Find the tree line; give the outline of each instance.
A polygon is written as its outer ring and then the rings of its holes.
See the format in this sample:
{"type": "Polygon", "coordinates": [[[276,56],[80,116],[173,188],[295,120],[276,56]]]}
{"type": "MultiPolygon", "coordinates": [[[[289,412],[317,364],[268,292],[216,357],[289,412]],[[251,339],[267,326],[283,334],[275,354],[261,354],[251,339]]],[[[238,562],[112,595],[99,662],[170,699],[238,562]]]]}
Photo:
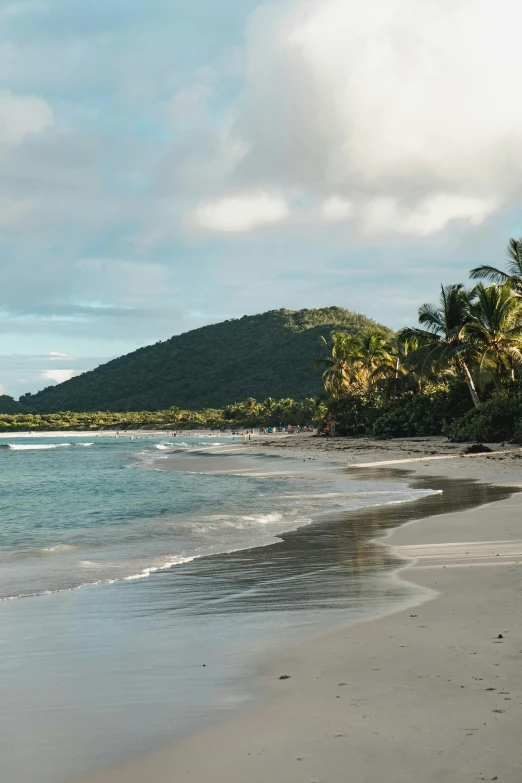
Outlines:
{"type": "MultiPolygon", "coordinates": [[[[408,436],[446,435],[455,441],[476,440],[490,441],[513,440],[522,443],[522,239],[509,239],[506,269],[485,265],[471,269],[470,278],[477,283],[468,287],[458,284],[442,286],[438,303],[421,305],[418,312],[418,324],[394,334],[361,317],[354,331],[353,314],[333,308],[295,313],[280,311],[275,315],[309,320],[304,324],[291,322],[296,332],[305,327],[312,334],[318,321],[345,319],[345,327],[320,336],[321,355],[314,361],[306,350],[299,360],[322,371],[324,393],[301,400],[265,398],[262,402],[250,397],[225,407],[190,410],[173,406],[162,410],[35,413],[11,413],[13,401],[8,397],[4,414],[0,415],[0,431],[135,429],[187,429],[208,428],[217,430],[241,428],[316,425],[323,432],[333,420],[339,435],[371,435],[381,438],[408,436]]],[[[275,340],[272,352],[278,354],[275,340]]]]}
{"type": "Polygon", "coordinates": [[[383,437],[446,434],[456,440],[521,438],[522,432],[522,239],[509,239],[506,269],[485,265],[471,269],[470,279],[480,281],[470,288],[459,284],[442,286],[438,303],[421,305],[418,312],[418,325],[402,329],[391,341],[382,331],[374,330],[362,337],[341,331],[335,332],[329,341],[323,340],[327,355],[316,360],[315,367],[323,369],[323,382],[329,398],[327,415],[338,423],[338,431],[345,434],[370,433],[383,437]]]}
{"type": "Polygon", "coordinates": [[[60,430],[73,430],[90,431],[107,429],[111,430],[156,429],[186,430],[201,429],[224,430],[249,427],[272,427],[303,426],[317,423],[323,420],[327,413],[326,401],[319,396],[299,401],[288,398],[278,400],[267,398],[261,402],[249,398],[221,409],[183,410],[175,406],[159,411],[119,412],[103,411],[84,413],[66,411],[57,413],[41,414],[32,413],[12,414],[0,414],[0,432],[30,432],[60,430]]]}

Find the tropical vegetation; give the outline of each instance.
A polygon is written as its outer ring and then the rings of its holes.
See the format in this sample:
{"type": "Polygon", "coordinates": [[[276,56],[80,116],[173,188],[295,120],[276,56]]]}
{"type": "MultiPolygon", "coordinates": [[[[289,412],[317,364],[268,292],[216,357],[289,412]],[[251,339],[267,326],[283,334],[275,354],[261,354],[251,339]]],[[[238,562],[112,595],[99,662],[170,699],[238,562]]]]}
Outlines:
{"type": "Polygon", "coordinates": [[[324,400],[320,397],[304,399],[299,402],[289,398],[278,400],[267,398],[261,403],[250,397],[241,402],[220,409],[184,410],[174,406],[161,411],[119,412],[103,411],[84,413],[66,411],[57,413],[40,414],[29,412],[10,414],[0,414],[0,432],[31,432],[59,430],[80,430],[84,431],[105,430],[130,430],[139,429],[162,430],[193,430],[197,429],[230,430],[242,428],[303,426],[317,424],[324,419],[327,409],[324,400]]]}
{"type": "Polygon", "coordinates": [[[332,331],[340,330],[360,337],[377,328],[389,338],[393,332],[363,316],[338,307],[320,309],[290,310],[277,310],[203,327],[138,350],[109,362],[60,384],[20,398],[20,403],[29,410],[37,413],[114,411],[162,411],[174,405],[184,409],[220,408],[251,397],[257,400],[290,398],[302,401],[323,391],[319,372],[314,371],[313,362],[321,336],[328,339],[332,331]]]}
{"type": "Polygon", "coordinates": [[[28,412],[26,408],[10,396],[3,393],[0,397],[0,414],[12,414],[28,412]]]}
{"type": "Polygon", "coordinates": [[[418,325],[406,328],[391,338],[379,329],[362,336],[336,331],[329,341],[322,340],[328,354],[316,359],[316,367],[323,369],[323,383],[329,398],[323,428],[333,421],[339,434],[372,434],[378,437],[420,436],[446,434],[455,440],[522,440],[522,239],[509,239],[507,270],[485,265],[471,270],[471,280],[488,280],[490,285],[479,282],[469,289],[461,284],[442,286],[437,304],[422,304],[418,312],[418,325]]]}
{"type": "Polygon", "coordinates": [[[178,429],[300,426],[315,423],[321,433],[334,431],[340,435],[371,435],[381,438],[446,434],[455,441],[522,441],[522,239],[509,239],[506,269],[485,265],[471,269],[472,285],[455,284],[442,286],[437,304],[425,303],[418,310],[418,324],[395,333],[371,320],[338,307],[298,311],[280,310],[205,327],[140,350],[35,395],[24,395],[18,402],[5,395],[0,398],[0,430],[173,428],[178,429]]]}

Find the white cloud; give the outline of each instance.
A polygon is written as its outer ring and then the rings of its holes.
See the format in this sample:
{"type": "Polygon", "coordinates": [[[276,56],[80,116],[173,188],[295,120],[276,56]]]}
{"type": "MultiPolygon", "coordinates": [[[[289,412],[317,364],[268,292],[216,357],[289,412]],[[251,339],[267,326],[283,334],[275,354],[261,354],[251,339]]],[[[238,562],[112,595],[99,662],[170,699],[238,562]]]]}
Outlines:
{"type": "Polygon", "coordinates": [[[79,374],[77,370],[69,369],[50,369],[40,372],[39,378],[43,380],[52,380],[59,384],[68,380],[74,376],[79,374]]]}
{"type": "Polygon", "coordinates": [[[27,137],[38,134],[53,125],[54,120],[52,108],[43,100],[35,96],[16,95],[7,90],[1,90],[0,95],[0,144],[17,145],[27,137]]]}
{"type": "Polygon", "coordinates": [[[199,206],[194,213],[195,222],[203,228],[212,231],[230,233],[247,232],[258,227],[282,221],[289,215],[289,209],[287,203],[282,197],[260,191],[249,193],[243,193],[233,196],[225,197],[199,206]]]}
{"type": "Polygon", "coordinates": [[[353,215],[354,211],[353,203],[351,201],[335,196],[324,201],[321,207],[321,214],[324,219],[330,221],[340,221],[349,218],[353,215]]]}
{"type": "Polygon", "coordinates": [[[370,233],[397,234],[426,236],[445,228],[451,220],[462,220],[474,225],[478,225],[494,210],[496,205],[494,201],[446,194],[436,194],[423,200],[413,209],[407,209],[399,205],[395,199],[383,197],[374,199],[366,204],[363,215],[365,230],[370,233]]]}
{"type": "Polygon", "coordinates": [[[411,0],[322,0],[287,0],[280,6],[263,6],[252,18],[247,37],[246,82],[231,133],[242,140],[248,151],[238,165],[235,177],[249,188],[268,182],[281,193],[314,193],[324,200],[322,212],[324,219],[343,219],[341,201],[352,202],[363,217],[366,231],[382,228],[372,215],[384,209],[379,199],[393,199],[400,218],[386,229],[410,234],[425,235],[442,230],[452,219],[480,220],[521,193],[522,169],[522,103],[517,99],[522,63],[519,31],[522,25],[522,5],[511,0],[432,0],[418,4],[411,0]],[[343,192],[343,199],[335,200],[328,193],[343,192]]]}
{"type": "Polygon", "coordinates": [[[51,357],[54,359],[65,358],[67,358],[67,354],[62,353],[53,351],[46,353],[46,356],[51,357]]]}

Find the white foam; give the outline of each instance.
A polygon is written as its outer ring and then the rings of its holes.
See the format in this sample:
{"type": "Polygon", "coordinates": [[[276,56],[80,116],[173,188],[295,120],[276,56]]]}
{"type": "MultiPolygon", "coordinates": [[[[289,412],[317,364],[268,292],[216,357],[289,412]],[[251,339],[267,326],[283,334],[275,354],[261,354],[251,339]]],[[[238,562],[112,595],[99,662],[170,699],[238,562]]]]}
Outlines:
{"type": "Polygon", "coordinates": [[[183,442],[177,442],[173,443],[169,442],[164,442],[157,444],[155,444],[155,448],[159,450],[164,450],[168,451],[180,449],[187,449],[189,448],[188,444],[182,441],[183,442]]]}
{"type": "Polygon", "coordinates": [[[149,577],[152,574],[161,571],[165,571],[175,566],[190,562],[198,558],[198,556],[178,556],[173,559],[166,562],[159,566],[154,566],[146,568],[139,573],[124,577],[124,581],[133,581],[149,577]]]}
{"type": "Polygon", "coordinates": [[[272,512],[264,514],[256,515],[245,515],[239,518],[243,521],[255,523],[260,524],[264,524],[277,523],[283,519],[283,514],[279,512],[272,512]]]}
{"type": "Polygon", "coordinates": [[[42,548],[39,553],[46,554],[58,554],[77,550],[79,547],[74,545],[68,544],[58,544],[56,545],[42,548]]]}
{"type": "Polygon", "coordinates": [[[11,450],[19,451],[34,450],[51,450],[61,448],[69,447],[73,444],[67,443],[61,444],[2,444],[4,448],[11,450]]]}
{"type": "MultiPolygon", "coordinates": [[[[233,515],[229,514],[213,515],[208,518],[213,521],[222,522],[223,526],[234,527],[241,529],[255,525],[259,525],[274,524],[280,522],[284,517],[283,513],[279,512],[269,512],[269,513],[253,515],[233,515]]],[[[215,526],[214,529],[219,531],[219,526],[215,526]]]]}
{"type": "MultiPolygon", "coordinates": [[[[0,602],[20,599],[24,598],[58,594],[59,593],[76,591],[89,587],[105,586],[115,584],[124,581],[133,581],[149,577],[153,573],[165,571],[175,566],[190,562],[200,557],[196,555],[191,557],[179,556],[170,559],[166,562],[158,566],[151,566],[138,573],[127,576],[123,576],[94,580],[70,586],[33,592],[1,597],[0,602]]],[[[81,561],[79,565],[85,567],[98,568],[103,567],[103,563],[95,563],[91,561],[81,561]]]]}

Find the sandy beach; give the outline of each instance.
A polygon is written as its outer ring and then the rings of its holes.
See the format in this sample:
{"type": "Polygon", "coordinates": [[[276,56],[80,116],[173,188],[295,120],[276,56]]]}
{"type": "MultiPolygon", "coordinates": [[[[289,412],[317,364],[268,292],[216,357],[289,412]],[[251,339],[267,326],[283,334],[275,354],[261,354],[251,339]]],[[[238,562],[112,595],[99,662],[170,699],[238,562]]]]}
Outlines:
{"type": "MultiPolygon", "coordinates": [[[[159,783],[190,780],[196,783],[264,783],[268,780],[296,783],[392,782],[453,783],[476,780],[497,780],[507,783],[522,781],[522,630],[519,624],[522,587],[522,493],[470,510],[429,517],[394,530],[384,543],[406,559],[397,577],[423,587],[417,606],[345,629],[291,649],[270,661],[256,686],[262,694],[261,704],[247,713],[182,740],[131,763],[80,778],[83,783],[141,783],[152,778],[159,783]]],[[[381,462],[411,471],[411,475],[470,478],[494,484],[521,485],[521,449],[491,444],[492,454],[459,457],[464,448],[435,438],[386,442],[292,438],[245,444],[244,449],[298,455],[307,460],[324,456],[344,466],[381,462]]]]}

